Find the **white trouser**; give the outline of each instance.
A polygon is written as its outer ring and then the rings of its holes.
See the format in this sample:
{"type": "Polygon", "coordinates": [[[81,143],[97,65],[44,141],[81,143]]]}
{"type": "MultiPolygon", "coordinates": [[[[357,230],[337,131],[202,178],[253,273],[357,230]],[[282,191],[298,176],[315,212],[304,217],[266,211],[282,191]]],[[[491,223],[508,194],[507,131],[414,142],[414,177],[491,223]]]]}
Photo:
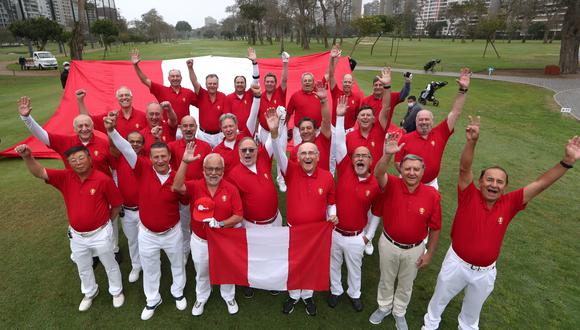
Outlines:
{"type": "Polygon", "coordinates": [[[406,310],[411,298],[413,285],[418,270],[416,263],[419,257],[424,253],[425,249],[424,243],[409,249],[403,249],[396,246],[387,240],[382,233],[378,243],[380,267],[380,278],[378,286],[377,299],[380,310],[392,310],[393,315],[401,317],[406,314],[406,310]],[[395,280],[397,284],[395,289],[395,280]]]}
{"type": "Polygon", "coordinates": [[[243,219],[242,226],[242,227],[247,228],[258,228],[277,227],[281,227],[282,225],[282,217],[279,211],[279,209],[276,216],[276,218],[272,223],[266,224],[256,224],[245,219],[243,219]]]}
{"type": "Polygon", "coordinates": [[[180,223],[182,232],[183,242],[183,253],[185,256],[185,265],[187,262],[187,258],[190,251],[191,227],[191,219],[190,206],[189,204],[185,205],[180,203],[179,205],[180,215],[180,223]]]}
{"type": "Polygon", "coordinates": [[[119,223],[120,217],[116,217],[118,218],[112,220],[112,236],[113,252],[118,254],[119,250],[118,242],[119,238],[119,223]]]}
{"type": "Polygon", "coordinates": [[[71,237],[70,242],[70,246],[72,254],[77,266],[81,284],[81,292],[87,297],[94,296],[98,290],[98,286],[95,280],[94,272],[92,267],[93,261],[92,259],[93,255],[98,256],[106,271],[109,285],[109,293],[116,296],[122,292],[122,280],[119,266],[114,257],[112,242],[112,226],[110,222],[101,229],[89,236],[83,236],[69,227],[71,237]]]}
{"type": "Polygon", "coordinates": [[[433,329],[437,329],[441,320],[441,316],[450,300],[465,288],[465,293],[462,305],[461,311],[458,317],[459,329],[464,330],[475,330],[479,329],[478,325],[481,310],[484,303],[493,290],[497,271],[495,267],[495,263],[484,269],[474,269],[468,264],[463,261],[450,247],[443,262],[437,281],[434,293],[429,303],[427,312],[424,317],[425,328],[429,330],[433,329]]]}
{"type": "MultiPolygon", "coordinates": [[[[270,134],[270,132],[265,129],[260,125],[258,127],[258,138],[261,144],[264,146],[270,134]]],[[[284,129],[279,131],[280,134],[284,134],[282,139],[283,143],[283,149],[286,150],[287,146],[287,131],[288,130],[284,129]]],[[[276,168],[277,174],[277,182],[285,182],[284,177],[282,176],[280,168],[278,164],[277,164],[276,168]]]]}
{"type": "Polygon", "coordinates": [[[355,236],[344,236],[334,230],[332,234],[332,241],[330,267],[330,281],[331,283],[330,290],[333,295],[340,295],[344,292],[341,279],[341,271],[344,258],[346,264],[348,275],[348,288],[347,293],[350,298],[360,298],[361,292],[361,268],[365,245],[362,233],[355,236]]]}
{"type": "Polygon", "coordinates": [[[212,149],[219,144],[220,144],[223,139],[224,135],[220,132],[216,134],[209,134],[204,132],[200,129],[197,129],[196,137],[201,140],[205,141],[211,145],[212,149]]]}
{"type": "Polygon", "coordinates": [[[430,186],[436,189],[437,190],[439,190],[438,179],[439,178],[436,178],[430,182],[425,184],[425,185],[430,186]]]}
{"type": "Polygon", "coordinates": [[[131,263],[133,269],[141,269],[141,263],[139,255],[138,240],[139,225],[140,221],[139,214],[139,210],[135,211],[124,209],[124,216],[121,220],[123,232],[127,239],[128,243],[128,247],[131,263]]]}
{"type": "MultiPolygon", "coordinates": [[[[206,240],[200,238],[192,232],[191,237],[191,250],[192,258],[196,272],[196,300],[200,302],[207,302],[211,292],[211,287],[209,273],[209,258],[208,245],[206,240]]],[[[220,285],[220,292],[223,299],[227,302],[233,300],[235,297],[235,285],[231,284],[220,285]]]]}
{"type": "Polygon", "coordinates": [[[288,290],[289,295],[291,299],[298,300],[302,299],[304,300],[310,298],[314,297],[313,296],[314,291],[312,290],[288,290]]]}
{"type": "Polygon", "coordinates": [[[138,238],[139,250],[143,272],[143,286],[148,306],[154,306],[160,301],[161,297],[159,291],[161,272],[161,266],[160,253],[162,249],[167,256],[170,262],[173,281],[171,288],[171,293],[174,298],[183,297],[183,292],[186,282],[186,278],[184,262],[182,250],[182,234],[179,223],[177,224],[165,234],[158,234],[151,232],[141,224],[139,230],[138,238]]]}

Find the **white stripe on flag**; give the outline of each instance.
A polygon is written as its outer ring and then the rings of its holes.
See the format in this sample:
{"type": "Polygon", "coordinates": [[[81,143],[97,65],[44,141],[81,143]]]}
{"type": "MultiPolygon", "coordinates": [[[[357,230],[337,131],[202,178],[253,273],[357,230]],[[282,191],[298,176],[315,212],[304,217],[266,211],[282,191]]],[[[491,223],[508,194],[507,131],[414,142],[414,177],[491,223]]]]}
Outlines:
{"type": "Polygon", "coordinates": [[[250,287],[258,288],[268,290],[274,290],[285,291],[287,287],[288,273],[289,230],[289,227],[270,227],[268,228],[250,228],[246,229],[246,233],[248,250],[248,280],[250,287]]]}

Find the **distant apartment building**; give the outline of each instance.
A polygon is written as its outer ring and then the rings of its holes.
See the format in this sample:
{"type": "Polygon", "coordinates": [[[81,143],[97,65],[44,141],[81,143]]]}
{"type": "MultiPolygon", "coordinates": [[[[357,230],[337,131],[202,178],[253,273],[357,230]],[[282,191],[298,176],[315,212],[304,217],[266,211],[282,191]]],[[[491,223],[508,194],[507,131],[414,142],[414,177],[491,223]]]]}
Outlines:
{"type": "Polygon", "coordinates": [[[380,9],[380,4],[379,0],[374,0],[374,1],[367,3],[364,6],[364,11],[363,15],[366,16],[370,16],[377,15],[381,14],[380,9]]]}
{"type": "Polygon", "coordinates": [[[207,26],[213,25],[217,24],[217,20],[214,18],[210,16],[206,17],[205,17],[204,21],[204,25],[207,26]]]}
{"type": "Polygon", "coordinates": [[[347,1],[345,2],[350,2],[350,10],[346,12],[350,12],[350,19],[353,20],[354,20],[361,17],[362,15],[362,0],[350,0],[352,1],[347,1]]]}

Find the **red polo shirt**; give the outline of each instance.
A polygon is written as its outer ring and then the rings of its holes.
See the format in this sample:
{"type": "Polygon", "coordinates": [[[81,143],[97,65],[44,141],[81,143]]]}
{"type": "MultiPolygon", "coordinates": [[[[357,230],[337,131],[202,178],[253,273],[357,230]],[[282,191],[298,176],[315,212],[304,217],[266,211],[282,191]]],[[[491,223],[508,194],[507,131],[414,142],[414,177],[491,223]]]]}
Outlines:
{"type": "Polygon", "coordinates": [[[287,110],[287,114],[286,118],[290,118],[293,113],[294,115],[294,124],[297,128],[300,119],[304,117],[308,117],[314,120],[316,124],[316,127],[320,127],[322,118],[321,111],[321,104],[319,99],[317,95],[313,92],[307,93],[302,90],[298,90],[291,97],[288,103],[287,110]]]}
{"type": "Polygon", "coordinates": [[[337,215],[339,219],[339,223],[337,227],[346,231],[362,231],[367,224],[368,218],[368,212],[374,202],[380,191],[378,183],[375,177],[371,175],[364,180],[360,180],[355,171],[350,157],[346,156],[338,165],[338,176],[336,194],[336,199],[337,215]]]}
{"type": "Polygon", "coordinates": [[[171,191],[175,174],[172,169],[169,173],[169,178],[162,184],[149,159],[144,157],[139,157],[134,170],[135,176],[139,183],[139,214],[141,222],[148,230],[155,232],[163,232],[173,227],[178,223],[180,218],[178,202],[183,201],[182,196],[171,191]]]}
{"type": "MultiPolygon", "coordinates": [[[[317,147],[319,151],[319,160],[318,167],[325,170],[329,171],[330,156],[331,140],[325,136],[321,132],[316,138],[314,142],[317,147]]],[[[299,147],[302,143],[292,148],[290,155],[290,160],[294,162],[298,162],[298,155],[297,155],[299,147]]]]}
{"type": "Polygon", "coordinates": [[[485,267],[490,265],[498,259],[503,239],[508,226],[514,216],[528,205],[523,203],[523,188],[503,195],[495,203],[490,210],[480,192],[472,182],[467,188],[462,191],[458,188],[458,205],[452,226],[451,235],[453,249],[460,258],[469,263],[478,266],[485,267]]]}
{"type": "Polygon", "coordinates": [[[242,131],[238,133],[233,149],[226,146],[225,143],[225,137],[221,143],[216,146],[213,150],[214,153],[218,153],[223,157],[225,166],[224,169],[224,176],[228,176],[230,171],[236,164],[240,162],[240,158],[238,150],[238,145],[241,140],[248,135],[242,131]]]}
{"type": "MultiPolygon", "coordinates": [[[[187,115],[191,115],[189,109],[190,105],[197,106],[197,96],[194,91],[183,87],[180,87],[178,92],[175,92],[172,87],[159,84],[160,83],[151,82],[150,93],[154,95],[159,102],[168,101],[171,103],[173,109],[177,115],[178,123],[180,123],[182,118],[187,115]]],[[[165,112],[164,113],[164,119],[167,120],[165,112]]]]}
{"type": "Polygon", "coordinates": [[[45,181],[56,188],[62,193],[65,203],[70,226],[76,231],[81,232],[88,232],[96,229],[102,226],[109,220],[110,214],[109,204],[112,208],[120,206],[122,202],[122,198],[112,179],[103,173],[96,170],[92,170],[88,177],[82,182],[76,173],[69,169],[61,170],[45,169],[49,180],[45,181]]]}
{"type": "Polygon", "coordinates": [[[221,92],[217,91],[215,100],[212,102],[209,94],[207,90],[201,87],[198,96],[199,120],[199,127],[205,132],[220,132],[221,129],[219,119],[222,114],[231,112],[231,105],[225,94],[221,92]]]}
{"type": "MultiPolygon", "coordinates": [[[[200,155],[200,158],[188,164],[186,175],[186,180],[200,179],[204,177],[203,174],[203,160],[208,154],[212,152],[212,148],[207,142],[200,140],[196,138],[195,143],[194,156],[200,155]]],[[[177,170],[179,167],[183,158],[183,155],[185,151],[187,142],[183,139],[181,139],[169,143],[168,146],[171,153],[171,167],[177,170]]]]}
{"type": "MultiPolygon", "coordinates": [[[[355,125],[356,121],[357,112],[361,104],[361,100],[360,96],[356,94],[351,92],[347,97],[347,110],[345,115],[344,124],[344,129],[350,129],[355,125]]],[[[336,128],[336,111],[338,99],[341,96],[345,95],[344,91],[339,88],[337,83],[331,91],[332,100],[333,102],[331,117],[332,117],[332,125],[336,128]]]]}
{"type": "Polygon", "coordinates": [[[117,172],[117,181],[119,190],[123,199],[123,205],[130,207],[137,207],[139,204],[139,183],[132,169],[126,160],[121,154],[117,157],[112,159],[112,163],[113,167],[117,172]]]}
{"type": "Polygon", "coordinates": [[[400,139],[400,143],[405,143],[402,149],[396,154],[395,159],[396,162],[400,162],[407,154],[414,154],[423,158],[425,166],[425,171],[422,180],[423,183],[429,183],[438,177],[441,165],[442,158],[447,142],[453,131],[450,131],[446,119],[430,131],[426,139],[423,139],[419,134],[417,130],[410,133],[406,134],[400,139]]]}
{"type": "Polygon", "coordinates": [[[287,223],[292,226],[314,222],[327,221],[326,212],[327,206],[335,204],[335,193],[334,180],[330,172],[316,167],[312,175],[308,175],[296,162],[289,161],[285,178],[287,186],[287,223]]]}
{"type": "Polygon", "coordinates": [[[253,94],[252,90],[247,90],[240,98],[235,92],[230,94],[226,97],[229,103],[230,103],[231,111],[236,117],[238,121],[238,126],[240,131],[244,131],[249,134],[247,126],[247,122],[250,114],[251,108],[253,101],[253,94]]]}
{"type": "MultiPolygon", "coordinates": [[[[380,112],[382,108],[382,96],[379,98],[377,98],[372,94],[362,99],[361,103],[361,107],[367,105],[372,107],[374,111],[374,114],[378,121],[380,112]]],[[[392,120],[392,117],[394,113],[394,109],[396,105],[402,102],[399,98],[400,96],[400,92],[390,92],[391,99],[390,110],[388,121],[389,127],[392,120]]]]}
{"type": "MultiPolygon", "coordinates": [[[[171,127],[163,120],[162,125],[161,142],[168,143],[175,141],[176,137],[177,127],[171,127]]],[[[146,128],[142,129],[140,133],[144,136],[144,149],[148,155],[151,145],[157,142],[155,138],[151,132],[151,127],[147,124],[146,128]]]]}
{"type": "Polygon", "coordinates": [[[276,214],[278,210],[278,196],[271,173],[272,165],[272,160],[265,148],[259,148],[256,166],[256,174],[238,160],[238,164],[233,167],[229,174],[228,179],[239,191],[243,205],[244,215],[244,219],[248,220],[261,221],[272,219],[276,214]]]}
{"type": "Polygon", "coordinates": [[[371,171],[373,170],[377,162],[381,157],[383,152],[383,146],[386,133],[378,122],[375,122],[368,135],[366,138],[361,134],[360,128],[357,127],[346,135],[347,153],[350,157],[355,149],[361,146],[367,147],[371,153],[372,159],[371,171]]]}
{"type": "MultiPolygon", "coordinates": [[[[267,92],[263,91],[261,98],[259,111],[258,118],[260,125],[263,129],[269,130],[265,114],[268,108],[276,108],[279,106],[285,106],[286,100],[286,91],[279,86],[274,90],[271,98],[268,99],[267,92]]],[[[288,114],[287,121],[290,117],[288,114]]]]}
{"type": "MultiPolygon", "coordinates": [[[[94,133],[88,144],[84,146],[89,150],[93,167],[111,177],[110,165],[111,161],[111,156],[109,150],[109,140],[96,136],[94,133]]],[[[79,146],[83,144],[77,135],[66,135],[54,134],[49,132],[48,134],[50,145],[49,147],[57,152],[61,157],[66,168],[71,169],[64,153],[73,146],[79,146]]]]}
{"type": "MultiPolygon", "coordinates": [[[[143,129],[148,126],[147,120],[145,114],[141,111],[132,108],[131,114],[129,119],[125,118],[121,109],[119,111],[116,123],[116,128],[119,133],[122,137],[126,139],[128,134],[135,131],[139,132],[143,129]]],[[[104,125],[103,118],[109,114],[104,112],[103,114],[93,115],[90,116],[94,123],[94,129],[101,132],[107,134],[107,131],[104,125]]]]}
{"type": "Polygon", "coordinates": [[[234,215],[243,216],[243,210],[241,198],[237,188],[225,180],[221,180],[213,196],[210,194],[204,178],[199,180],[193,180],[185,182],[186,190],[186,198],[190,200],[191,220],[191,230],[200,238],[207,239],[206,230],[206,223],[197,221],[193,219],[194,204],[197,199],[205,197],[212,199],[215,204],[213,217],[218,221],[222,221],[227,219],[234,215]]]}
{"type": "Polygon", "coordinates": [[[394,241],[404,244],[414,244],[423,240],[428,234],[428,229],[435,230],[441,230],[441,217],[440,196],[437,190],[432,187],[421,184],[411,193],[401,178],[388,174],[388,182],[380,196],[380,206],[372,211],[374,215],[381,214],[383,218],[383,228],[394,241]]]}

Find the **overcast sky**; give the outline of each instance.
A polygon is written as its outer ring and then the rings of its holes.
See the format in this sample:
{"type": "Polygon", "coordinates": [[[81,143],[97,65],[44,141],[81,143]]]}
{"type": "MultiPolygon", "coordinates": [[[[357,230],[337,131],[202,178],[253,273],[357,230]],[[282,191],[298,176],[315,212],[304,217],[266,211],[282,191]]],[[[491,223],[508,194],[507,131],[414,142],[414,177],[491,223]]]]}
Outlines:
{"type": "MultiPolygon", "coordinates": [[[[224,8],[235,3],[235,0],[167,0],[163,1],[159,0],[115,0],[116,5],[120,11],[121,15],[125,17],[128,21],[140,19],[141,15],[154,8],[159,12],[166,22],[175,25],[177,21],[183,20],[189,22],[194,29],[203,26],[205,17],[210,16],[219,21],[227,16],[224,8]]],[[[363,0],[364,4],[372,0],[363,0]]]]}

